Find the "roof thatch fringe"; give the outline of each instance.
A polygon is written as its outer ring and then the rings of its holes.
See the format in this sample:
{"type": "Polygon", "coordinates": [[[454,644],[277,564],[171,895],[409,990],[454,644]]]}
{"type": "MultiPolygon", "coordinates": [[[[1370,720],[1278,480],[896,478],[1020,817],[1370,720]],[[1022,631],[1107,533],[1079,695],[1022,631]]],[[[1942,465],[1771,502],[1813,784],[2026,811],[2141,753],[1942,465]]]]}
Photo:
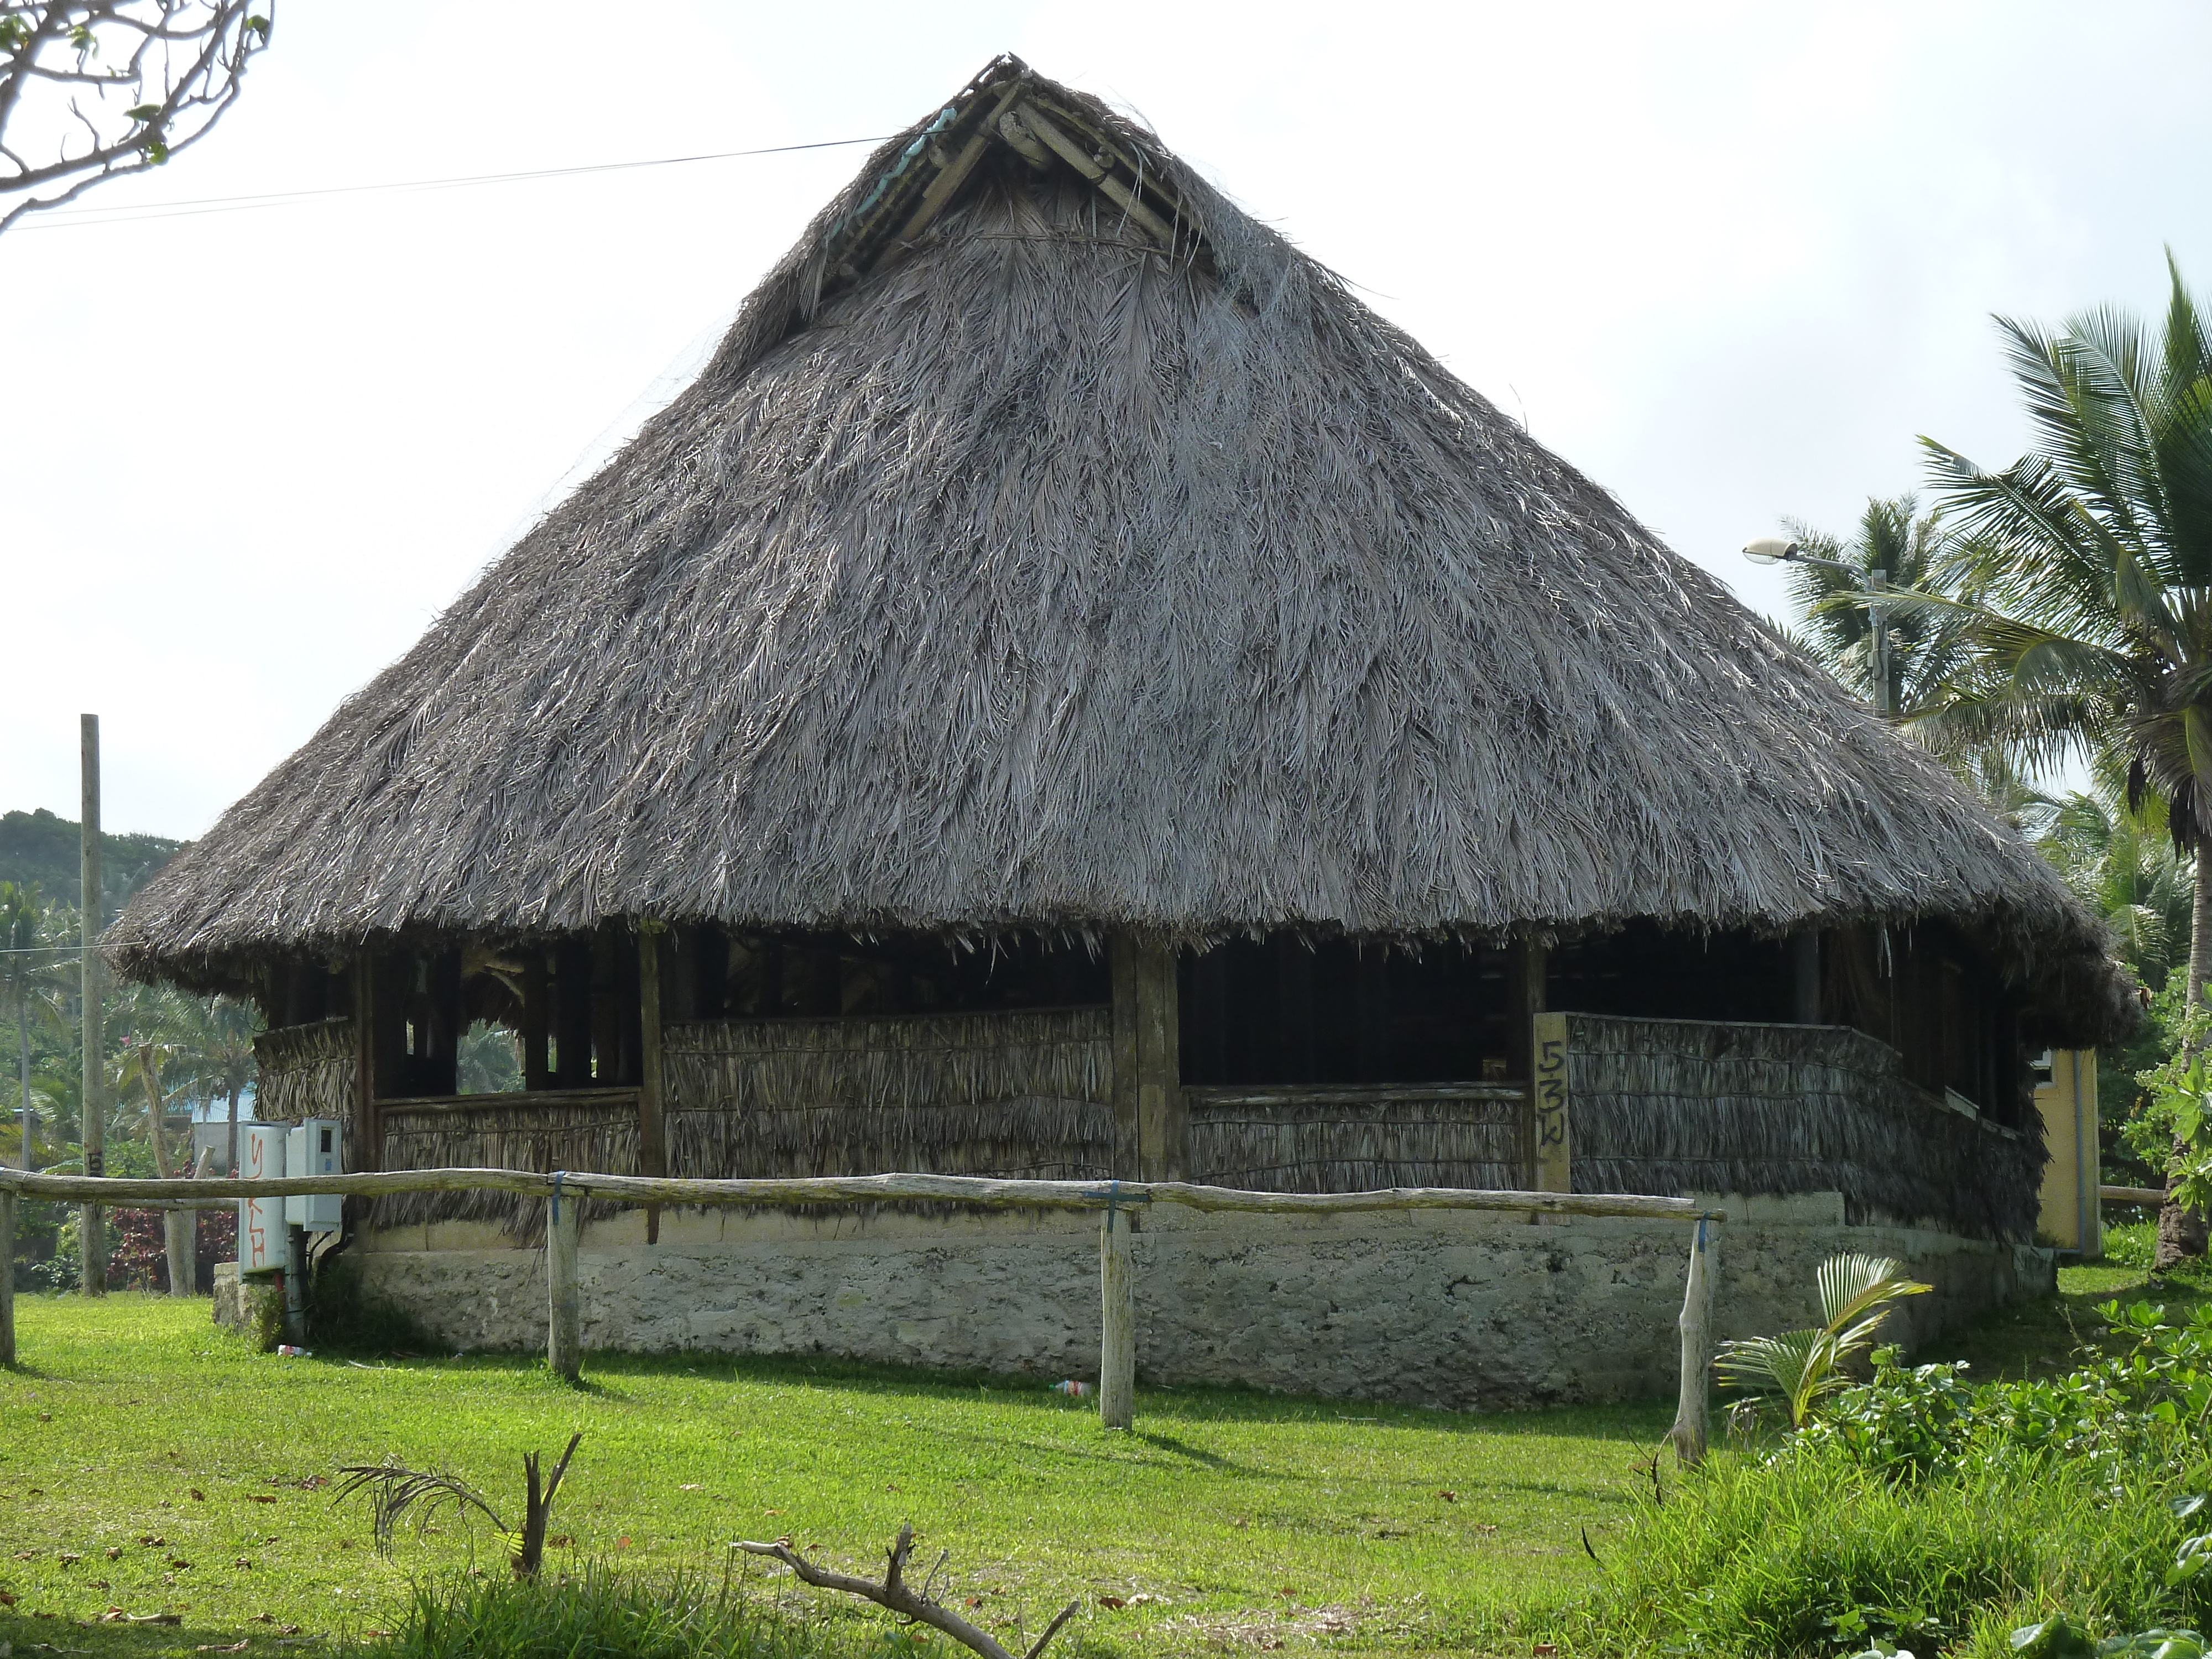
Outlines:
{"type": "Polygon", "coordinates": [[[875,156],[756,290],[702,376],[458,599],[430,631],[142,891],[117,928],[128,972],[213,984],[276,948],[337,949],[410,930],[579,933],[614,916],[878,931],[1127,926],[1191,940],[1287,927],[1383,938],[1660,922],[1772,930],[1942,914],[1970,928],[2059,1021],[2087,1036],[2127,1018],[2098,927],[2032,850],[1725,592],[1275,233],[1242,212],[1131,121],[1006,59],[875,156]],[[1029,112],[1042,167],[988,117],[1029,112]],[[1040,147],[1050,124],[1085,164],[1040,147]]]}

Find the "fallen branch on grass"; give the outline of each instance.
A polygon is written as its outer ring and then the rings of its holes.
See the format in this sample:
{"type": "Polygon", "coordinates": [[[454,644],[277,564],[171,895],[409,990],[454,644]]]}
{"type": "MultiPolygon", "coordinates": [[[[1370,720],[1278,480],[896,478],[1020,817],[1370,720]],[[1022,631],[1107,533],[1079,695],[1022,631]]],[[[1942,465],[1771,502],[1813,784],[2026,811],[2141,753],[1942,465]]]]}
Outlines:
{"type": "MultiPolygon", "coordinates": [[[[771,1543],[739,1540],[735,1547],[747,1553],[777,1559],[789,1566],[804,1583],[867,1599],[908,1620],[929,1625],[988,1659],[1016,1659],[1016,1656],[989,1633],[928,1597],[908,1588],[903,1582],[904,1569],[914,1544],[913,1529],[909,1522],[902,1526],[888,1555],[887,1573],[881,1583],[830,1570],[809,1561],[783,1539],[771,1543]]],[[[1069,1602],[1019,1659],[1038,1659],[1049,1642],[1080,1605],[1079,1601],[1069,1602]]]]}

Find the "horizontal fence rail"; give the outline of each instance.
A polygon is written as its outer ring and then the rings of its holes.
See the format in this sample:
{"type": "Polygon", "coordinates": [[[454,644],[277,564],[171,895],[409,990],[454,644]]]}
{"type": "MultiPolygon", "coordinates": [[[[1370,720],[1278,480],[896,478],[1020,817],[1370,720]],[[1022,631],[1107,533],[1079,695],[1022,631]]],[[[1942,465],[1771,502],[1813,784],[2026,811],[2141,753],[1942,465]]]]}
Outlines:
{"type": "Polygon", "coordinates": [[[1413,1209],[1456,1209],[1633,1218],[1723,1219],[1723,1214],[1688,1199],[1643,1195],[1451,1188],[1389,1188],[1345,1194],[1273,1193],[1190,1183],[1012,1179],[919,1174],[714,1180],[486,1169],[446,1169],[261,1179],[204,1177],[173,1179],[38,1175],[0,1168],[0,1186],[27,1196],[128,1208],[136,1201],[198,1201],[297,1195],[378,1196],[434,1191],[495,1190],[550,1198],[553,1195],[655,1205],[792,1205],[918,1200],[962,1202],[982,1207],[1099,1209],[1155,1202],[1175,1203],[1207,1212],[1326,1213],[1413,1209]]]}
{"type": "MultiPolygon", "coordinates": [[[[1689,1198],[1419,1187],[1334,1194],[1262,1192],[1187,1182],[1007,1179],[917,1174],[715,1180],[488,1169],[439,1169],[267,1178],[147,1178],[45,1175],[0,1168],[0,1265],[12,1257],[15,1206],[22,1199],[66,1200],[104,1207],[207,1208],[235,1200],[317,1195],[361,1197],[455,1190],[497,1190],[548,1200],[549,1364],[573,1381],[582,1366],[577,1256],[583,1200],[659,1206],[799,1206],[923,1200],[1001,1209],[1101,1211],[1101,1417],[1109,1428],[1132,1425],[1135,1320],[1127,1210],[1170,1202],[1200,1212],[1316,1215],[1425,1210],[1454,1210],[1583,1218],[1679,1220],[1696,1224],[1683,1311],[1678,1323],[1682,1345],[1681,1395],[1673,1437],[1684,1462],[1697,1462],[1705,1451],[1715,1224],[1724,1215],[1689,1198]]],[[[0,1364],[16,1363],[11,1276],[0,1272],[0,1364]]]]}
{"type": "Polygon", "coordinates": [[[2157,1188],[2105,1185],[2099,1188],[2100,1199],[2101,1202],[2162,1206],[2167,1195],[2164,1189],[2157,1188]]]}

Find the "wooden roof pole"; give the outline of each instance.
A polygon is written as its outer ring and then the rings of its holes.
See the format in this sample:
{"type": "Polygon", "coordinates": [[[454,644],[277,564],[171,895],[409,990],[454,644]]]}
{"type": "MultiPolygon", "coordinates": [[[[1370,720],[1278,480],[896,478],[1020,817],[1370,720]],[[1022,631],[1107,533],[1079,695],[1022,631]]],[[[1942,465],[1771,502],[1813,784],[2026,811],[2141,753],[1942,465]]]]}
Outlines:
{"type": "Polygon", "coordinates": [[[1092,182],[1170,251],[1174,244],[1174,234],[1170,227],[1139,199],[1133,191],[1086,154],[1073,139],[1031,103],[1024,103],[1013,113],[1018,119],[1072,167],[1092,182]]]}
{"type": "Polygon", "coordinates": [[[914,240],[933,222],[979,162],[996,131],[999,119],[1024,86],[1024,77],[1016,77],[1002,91],[964,146],[925,190],[921,202],[905,226],[877,258],[872,269],[879,270],[902,248],[914,240]]]}

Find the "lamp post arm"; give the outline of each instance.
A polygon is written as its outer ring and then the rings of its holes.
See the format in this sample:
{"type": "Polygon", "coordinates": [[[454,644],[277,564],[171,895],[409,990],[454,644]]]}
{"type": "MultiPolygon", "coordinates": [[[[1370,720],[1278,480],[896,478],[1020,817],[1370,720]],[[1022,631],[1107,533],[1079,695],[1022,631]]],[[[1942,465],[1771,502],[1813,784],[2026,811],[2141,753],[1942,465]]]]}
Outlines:
{"type": "Polygon", "coordinates": [[[1878,714],[1887,720],[1895,714],[1890,681],[1890,656],[1887,606],[1879,597],[1887,590],[1887,572],[1875,568],[1861,569],[1844,562],[1814,556],[1795,549],[1781,556],[1784,562],[1814,565],[1839,571],[1856,580],[1867,592],[1872,647],[1870,669],[1875,706],[1878,714]]]}

